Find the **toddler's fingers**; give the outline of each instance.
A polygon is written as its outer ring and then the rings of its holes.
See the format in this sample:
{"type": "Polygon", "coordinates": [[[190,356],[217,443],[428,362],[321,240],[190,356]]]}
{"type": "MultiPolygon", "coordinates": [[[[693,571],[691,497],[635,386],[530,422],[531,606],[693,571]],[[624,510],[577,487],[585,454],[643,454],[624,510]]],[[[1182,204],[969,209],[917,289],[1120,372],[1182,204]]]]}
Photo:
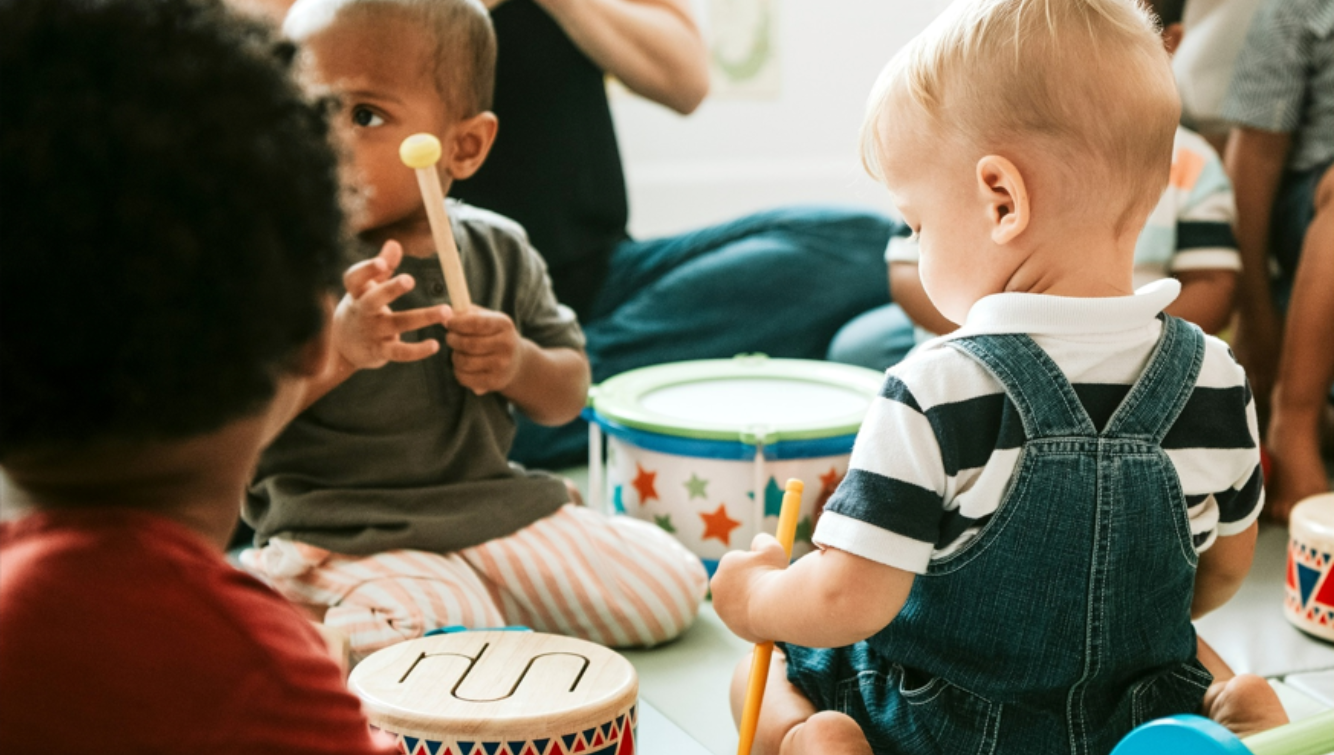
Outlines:
{"type": "Polygon", "coordinates": [[[406,362],[415,361],[426,358],[438,352],[440,348],[439,342],[435,338],[413,343],[395,341],[387,346],[384,356],[391,361],[398,362],[406,362]]]}
{"type": "Polygon", "coordinates": [[[387,281],[372,285],[359,300],[362,306],[369,312],[374,312],[387,305],[415,287],[415,280],[409,275],[404,274],[394,277],[387,281]]]}
{"type": "Polygon", "coordinates": [[[446,333],[446,343],[457,354],[475,356],[498,356],[513,351],[514,345],[506,340],[485,336],[462,335],[452,330],[446,333]]]}
{"type": "Polygon", "coordinates": [[[454,350],[452,357],[453,365],[456,373],[477,374],[483,374],[500,373],[504,365],[500,357],[493,355],[485,355],[481,356],[462,354],[454,350]]]}
{"type": "Polygon", "coordinates": [[[371,284],[382,281],[387,278],[392,271],[383,260],[377,257],[359,262],[349,267],[343,276],[344,289],[355,298],[359,298],[371,284]]]}
{"type": "Polygon", "coordinates": [[[389,332],[380,334],[384,336],[391,336],[418,329],[443,322],[444,314],[440,307],[429,307],[393,313],[386,318],[386,324],[389,332]]]}
{"type": "Polygon", "coordinates": [[[451,331],[462,335],[481,336],[488,336],[502,332],[508,328],[513,328],[513,324],[509,317],[500,313],[475,308],[463,314],[456,314],[451,317],[447,326],[451,331]]]}
{"type": "Polygon", "coordinates": [[[498,382],[490,372],[461,372],[455,370],[455,377],[461,385],[479,396],[500,389],[498,382]]]}
{"type": "Polygon", "coordinates": [[[377,256],[377,258],[383,261],[389,270],[396,270],[401,262],[402,256],[402,248],[400,243],[394,240],[389,240],[385,242],[377,256]]]}

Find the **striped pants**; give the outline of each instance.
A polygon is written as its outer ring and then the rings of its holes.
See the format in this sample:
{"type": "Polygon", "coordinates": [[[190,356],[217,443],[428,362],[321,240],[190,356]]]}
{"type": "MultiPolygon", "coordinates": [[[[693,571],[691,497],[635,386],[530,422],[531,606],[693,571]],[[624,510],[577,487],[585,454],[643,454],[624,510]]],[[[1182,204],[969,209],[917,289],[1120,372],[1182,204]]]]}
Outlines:
{"type": "Polygon", "coordinates": [[[460,625],[472,628],[524,625],[540,631],[578,637],[612,647],[653,645],[675,638],[691,624],[707,589],[707,577],[700,560],[658,527],[627,517],[609,517],[576,505],[569,505],[511,535],[446,555],[402,549],[368,556],[345,556],[296,542],[275,539],[262,548],[242,552],[241,564],[293,602],[328,608],[323,622],[349,636],[354,663],[376,650],[443,626],[460,625]]]}

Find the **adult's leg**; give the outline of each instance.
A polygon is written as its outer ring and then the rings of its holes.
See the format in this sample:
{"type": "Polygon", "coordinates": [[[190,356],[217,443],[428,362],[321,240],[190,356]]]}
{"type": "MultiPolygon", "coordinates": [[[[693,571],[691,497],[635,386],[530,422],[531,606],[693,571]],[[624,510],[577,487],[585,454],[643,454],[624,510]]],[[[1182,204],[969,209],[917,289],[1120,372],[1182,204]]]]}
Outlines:
{"type": "Polygon", "coordinates": [[[1306,230],[1293,287],[1266,442],[1273,461],[1272,479],[1267,482],[1267,507],[1272,517],[1285,521],[1293,505],[1305,497],[1327,491],[1328,482],[1320,450],[1320,435],[1334,373],[1334,292],[1334,169],[1326,169],[1314,193],[1315,215],[1306,230]]]}
{"type": "Polygon", "coordinates": [[[742,352],[762,352],[775,357],[822,359],[835,332],[852,318],[888,301],[884,252],[894,223],[877,213],[834,208],[794,208],[764,213],[677,238],[640,243],[629,242],[617,251],[604,293],[607,303],[594,308],[600,315],[586,326],[596,381],[636,367],[683,359],[726,358],[742,352]]]}
{"type": "MultiPolygon", "coordinates": [[[[730,357],[743,352],[762,352],[774,357],[822,359],[834,334],[853,317],[888,302],[884,253],[894,222],[875,212],[831,207],[803,207],[766,212],[680,236],[644,242],[626,242],[614,251],[609,274],[585,330],[595,382],[631,369],[671,361],[730,357]]],[[[582,421],[558,428],[542,428],[522,420],[511,458],[531,465],[560,466],[581,463],[586,453],[586,426],[582,421]]]]}
{"type": "Polygon", "coordinates": [[[845,325],[838,331],[830,345],[827,356],[829,361],[856,365],[879,371],[885,370],[903,360],[917,343],[913,323],[897,304],[889,304],[864,313],[845,325]]]}
{"type": "Polygon", "coordinates": [[[702,563],[668,534],[648,523],[626,517],[609,517],[579,506],[569,505],[517,532],[459,553],[491,588],[509,624],[523,624],[538,630],[582,638],[613,647],[650,646],[675,638],[691,624],[707,591],[707,578],[702,563]]]}

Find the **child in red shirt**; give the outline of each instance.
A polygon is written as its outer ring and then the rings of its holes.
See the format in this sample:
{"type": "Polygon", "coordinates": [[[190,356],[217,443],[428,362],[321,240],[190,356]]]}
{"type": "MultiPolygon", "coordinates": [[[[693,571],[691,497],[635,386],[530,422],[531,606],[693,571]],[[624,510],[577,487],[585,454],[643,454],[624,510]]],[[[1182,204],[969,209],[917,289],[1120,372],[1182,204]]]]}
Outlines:
{"type": "Polygon", "coordinates": [[[381,755],[393,751],[376,741],[312,626],[268,588],[228,566],[222,553],[259,452],[297,407],[308,379],[325,368],[331,290],[343,257],[335,162],[320,109],[303,99],[286,75],[292,51],[208,0],[6,0],[0,3],[0,67],[7,75],[0,97],[0,190],[7,204],[0,233],[0,456],[6,523],[0,525],[0,753],[246,753],[381,755]]]}

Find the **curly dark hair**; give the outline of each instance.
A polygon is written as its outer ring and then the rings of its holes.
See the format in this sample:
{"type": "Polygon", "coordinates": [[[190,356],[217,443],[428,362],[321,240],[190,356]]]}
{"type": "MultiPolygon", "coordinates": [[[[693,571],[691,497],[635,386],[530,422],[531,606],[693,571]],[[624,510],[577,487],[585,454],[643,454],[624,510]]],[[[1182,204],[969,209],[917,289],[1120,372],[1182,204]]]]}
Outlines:
{"type": "Polygon", "coordinates": [[[300,347],[320,333],[325,321],[322,298],[336,283],[345,255],[335,156],[329,144],[325,110],[302,96],[288,74],[295,49],[255,22],[237,17],[214,0],[0,0],[0,114],[0,198],[0,460],[19,452],[63,451],[98,443],[167,440],[202,434],[259,410],[274,394],[276,378],[293,367],[300,347]]]}
{"type": "Polygon", "coordinates": [[[1182,23],[1185,0],[1142,0],[1144,5],[1158,17],[1160,25],[1164,28],[1173,24],[1182,23]]]}

